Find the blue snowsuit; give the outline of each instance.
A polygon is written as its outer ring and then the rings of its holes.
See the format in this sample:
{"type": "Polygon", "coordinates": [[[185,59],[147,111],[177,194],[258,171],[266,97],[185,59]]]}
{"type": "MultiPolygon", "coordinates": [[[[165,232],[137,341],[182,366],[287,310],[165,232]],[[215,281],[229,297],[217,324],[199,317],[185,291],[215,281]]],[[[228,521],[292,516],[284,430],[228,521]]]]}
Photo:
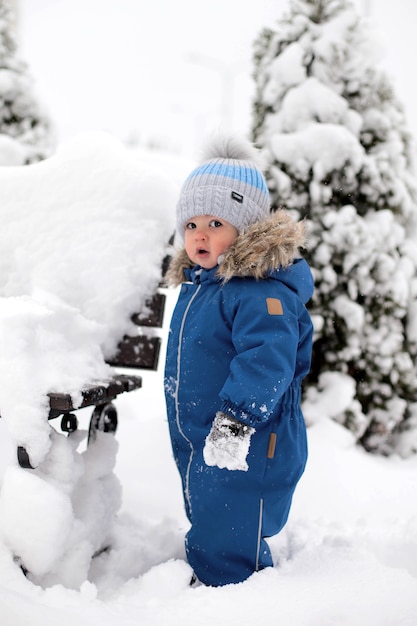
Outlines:
{"type": "Polygon", "coordinates": [[[301,381],[311,367],[312,323],[305,306],[313,291],[313,279],[307,263],[300,258],[285,267],[268,270],[260,281],[250,275],[233,277],[226,281],[222,280],[219,265],[209,271],[198,267],[182,269],[185,277],[172,318],[168,342],[165,375],[165,389],[168,420],[174,457],[181,476],[186,511],[191,527],[186,537],[187,558],[200,582],[214,586],[241,582],[257,571],[273,564],[266,538],[279,532],[286,523],[295,487],[304,470],[307,457],[306,427],[300,406],[301,381]],[[203,458],[204,444],[217,411],[221,411],[254,428],[247,460],[249,471],[232,471],[206,465],[203,458]]]}

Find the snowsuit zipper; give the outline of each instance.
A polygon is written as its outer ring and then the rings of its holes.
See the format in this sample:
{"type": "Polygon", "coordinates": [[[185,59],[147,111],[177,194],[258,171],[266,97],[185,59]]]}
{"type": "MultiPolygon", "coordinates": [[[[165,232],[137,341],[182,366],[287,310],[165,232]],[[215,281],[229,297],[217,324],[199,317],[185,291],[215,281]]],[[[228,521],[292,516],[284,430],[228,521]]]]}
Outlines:
{"type": "Polygon", "coordinates": [[[197,296],[201,288],[201,284],[198,284],[197,289],[190,299],[184,312],[180,327],[179,334],[177,361],[177,376],[175,392],[175,406],[176,422],[178,430],[183,438],[184,438],[190,447],[190,455],[187,467],[185,482],[185,497],[186,497],[190,513],[192,512],[191,501],[189,489],[189,482],[190,470],[194,454],[194,447],[190,439],[185,434],[180,424],[179,411],[179,400],[178,396],[179,392],[179,383],[181,376],[181,350],[184,327],[189,309],[197,296]]]}

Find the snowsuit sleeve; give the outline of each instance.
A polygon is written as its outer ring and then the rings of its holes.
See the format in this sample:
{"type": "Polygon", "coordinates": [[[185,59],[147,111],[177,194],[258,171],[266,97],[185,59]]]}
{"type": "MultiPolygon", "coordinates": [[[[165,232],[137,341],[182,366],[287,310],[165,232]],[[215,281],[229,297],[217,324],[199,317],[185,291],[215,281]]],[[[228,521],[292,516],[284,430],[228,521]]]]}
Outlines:
{"type": "Polygon", "coordinates": [[[232,330],[232,338],[236,353],[230,364],[230,373],[219,395],[222,402],[220,410],[254,427],[269,420],[287,389],[293,384],[300,385],[310,366],[310,354],[306,344],[305,355],[303,349],[303,341],[310,329],[310,322],[304,306],[296,294],[286,286],[273,281],[266,280],[257,282],[242,281],[240,288],[237,282],[233,286],[235,291],[228,307],[232,330]]]}

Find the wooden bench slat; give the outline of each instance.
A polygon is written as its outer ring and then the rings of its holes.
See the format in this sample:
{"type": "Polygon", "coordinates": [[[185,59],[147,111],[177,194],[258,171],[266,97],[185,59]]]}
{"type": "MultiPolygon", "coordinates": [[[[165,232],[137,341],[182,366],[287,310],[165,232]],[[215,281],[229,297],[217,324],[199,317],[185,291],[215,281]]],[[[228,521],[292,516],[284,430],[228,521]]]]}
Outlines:
{"type": "Polygon", "coordinates": [[[150,370],[157,370],[161,343],[160,337],[150,337],[142,335],[134,337],[127,336],[119,343],[117,352],[112,358],[107,361],[111,366],[118,367],[134,368],[150,370]]]}
{"type": "Polygon", "coordinates": [[[50,418],[53,418],[65,412],[71,411],[90,406],[104,404],[116,398],[120,393],[132,391],[138,389],[142,386],[142,378],[138,376],[122,375],[116,375],[108,382],[97,385],[92,385],[82,390],[82,402],[78,407],[74,407],[72,400],[71,395],[63,393],[54,392],[48,393],[50,408],[50,418]]]}
{"type": "Polygon", "coordinates": [[[165,294],[159,292],[154,294],[152,298],[146,302],[144,311],[133,315],[131,319],[137,326],[149,327],[162,328],[164,316],[166,298],[165,294]]]}

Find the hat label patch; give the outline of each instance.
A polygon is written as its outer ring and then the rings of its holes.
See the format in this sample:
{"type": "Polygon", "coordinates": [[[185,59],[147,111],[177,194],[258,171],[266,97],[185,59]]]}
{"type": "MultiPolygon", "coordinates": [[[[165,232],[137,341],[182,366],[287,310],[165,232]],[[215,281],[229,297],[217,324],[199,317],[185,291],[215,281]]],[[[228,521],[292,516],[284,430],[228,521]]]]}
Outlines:
{"type": "Polygon", "coordinates": [[[232,191],[231,194],[231,198],[236,201],[240,203],[243,203],[243,195],[240,194],[234,191],[232,191]]]}

